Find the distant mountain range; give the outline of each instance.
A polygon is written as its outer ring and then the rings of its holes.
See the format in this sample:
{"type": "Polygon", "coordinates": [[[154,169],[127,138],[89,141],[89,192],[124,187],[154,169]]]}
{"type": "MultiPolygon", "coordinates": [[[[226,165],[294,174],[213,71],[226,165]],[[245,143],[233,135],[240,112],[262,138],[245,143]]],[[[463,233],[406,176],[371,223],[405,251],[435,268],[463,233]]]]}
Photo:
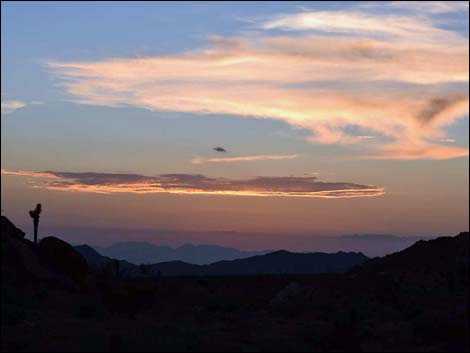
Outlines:
{"type": "Polygon", "coordinates": [[[125,260],[118,260],[105,256],[99,254],[96,250],[91,247],[87,245],[81,245],[77,246],[74,246],[74,248],[86,261],[90,267],[95,270],[99,269],[103,269],[111,265],[113,261],[117,261],[119,264],[120,271],[128,277],[137,277],[143,275],[140,270],[138,266],[129,262],[125,260]]]}
{"type": "Polygon", "coordinates": [[[145,242],[122,242],[106,247],[101,247],[95,246],[94,248],[99,254],[120,260],[126,260],[135,264],[152,264],[171,261],[181,261],[193,264],[202,265],[224,260],[229,260],[240,259],[267,253],[269,251],[242,251],[232,248],[213,245],[191,245],[189,244],[174,248],[166,246],[160,246],[145,242]]]}
{"type": "Polygon", "coordinates": [[[379,257],[398,252],[407,248],[416,242],[422,240],[430,240],[436,237],[412,236],[400,236],[384,234],[362,234],[358,235],[350,235],[327,237],[318,237],[316,251],[329,252],[343,250],[358,252],[361,252],[370,257],[379,257]]]}
{"type": "MultiPolygon", "coordinates": [[[[345,272],[356,266],[365,263],[369,258],[361,253],[341,252],[332,254],[320,253],[296,253],[283,250],[242,259],[220,261],[204,265],[192,264],[181,261],[172,261],[153,264],[146,266],[148,274],[168,276],[213,276],[236,275],[275,274],[296,274],[319,273],[334,273],[345,272]]],[[[85,259],[92,268],[98,269],[109,265],[113,259],[101,255],[92,248],[86,245],[75,246],[75,248],[85,259]]],[[[145,275],[139,266],[130,263],[124,260],[118,260],[124,275],[131,277],[145,275]]]]}
{"type": "MultiPolygon", "coordinates": [[[[178,247],[156,245],[148,242],[121,242],[108,246],[94,246],[95,250],[101,255],[120,260],[125,260],[135,264],[153,264],[162,262],[177,261],[200,265],[210,264],[219,261],[241,259],[269,253],[274,250],[254,251],[244,251],[233,248],[216,245],[194,245],[188,244],[178,247]]],[[[316,239],[316,243],[312,245],[312,252],[318,252],[333,253],[339,251],[361,252],[371,257],[383,255],[403,250],[419,240],[427,240],[431,238],[419,237],[403,237],[391,235],[371,234],[369,235],[355,235],[328,237],[323,236],[316,239]]],[[[299,239],[299,244],[308,249],[311,242],[311,238],[299,239]]]]}
{"type": "Polygon", "coordinates": [[[296,274],[319,273],[336,273],[345,272],[356,266],[365,263],[369,258],[361,253],[352,253],[340,252],[332,254],[320,253],[294,253],[283,250],[243,259],[228,261],[222,261],[207,265],[191,265],[176,261],[156,264],[151,266],[154,273],[160,273],[164,275],[180,276],[191,275],[215,276],[234,275],[277,274],[296,274]]]}
{"type": "MultiPolygon", "coordinates": [[[[428,240],[434,237],[424,236],[402,236],[383,234],[366,234],[335,236],[303,233],[265,233],[226,231],[196,231],[184,230],[99,228],[87,226],[77,227],[63,227],[44,224],[41,228],[41,234],[55,235],[73,245],[88,244],[92,246],[103,255],[123,259],[135,263],[154,263],[164,261],[180,260],[191,263],[206,264],[221,260],[229,260],[246,257],[242,254],[236,254],[231,258],[229,253],[222,256],[197,259],[181,257],[175,257],[173,252],[170,257],[158,256],[140,259],[134,257],[136,252],[119,249],[120,254],[105,250],[118,243],[127,244],[131,238],[133,242],[146,243],[151,245],[173,247],[180,247],[185,244],[205,244],[222,247],[240,249],[249,256],[258,255],[252,251],[284,249],[294,252],[320,252],[333,253],[339,251],[346,251],[361,252],[370,257],[382,256],[403,250],[419,240],[428,240]]],[[[31,229],[30,223],[19,226],[24,229],[31,229]]]]}

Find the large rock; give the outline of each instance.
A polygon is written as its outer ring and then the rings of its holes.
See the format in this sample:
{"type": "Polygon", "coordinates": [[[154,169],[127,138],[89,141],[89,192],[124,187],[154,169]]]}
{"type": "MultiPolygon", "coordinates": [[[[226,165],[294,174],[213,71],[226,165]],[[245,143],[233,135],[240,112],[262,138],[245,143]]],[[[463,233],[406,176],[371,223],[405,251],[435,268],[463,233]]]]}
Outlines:
{"type": "Polygon", "coordinates": [[[65,276],[74,281],[83,283],[89,275],[90,270],[84,258],[69,244],[55,237],[50,236],[42,239],[39,244],[39,252],[42,262],[52,269],[55,272],[65,276]]]}
{"type": "Polygon", "coordinates": [[[1,216],[1,244],[0,248],[1,252],[2,274],[2,280],[8,282],[15,283],[18,285],[26,285],[36,281],[43,281],[53,283],[60,283],[60,278],[52,271],[43,265],[39,260],[37,252],[33,243],[24,237],[25,233],[14,225],[8,218],[1,216]]]}
{"type": "Polygon", "coordinates": [[[19,238],[23,239],[25,235],[25,233],[20,229],[15,226],[9,219],[4,216],[1,216],[1,231],[2,235],[8,235],[19,238]]]}
{"type": "Polygon", "coordinates": [[[274,306],[290,303],[302,293],[304,289],[303,286],[296,282],[291,282],[290,284],[278,292],[275,296],[271,301],[270,304],[274,306]]]}

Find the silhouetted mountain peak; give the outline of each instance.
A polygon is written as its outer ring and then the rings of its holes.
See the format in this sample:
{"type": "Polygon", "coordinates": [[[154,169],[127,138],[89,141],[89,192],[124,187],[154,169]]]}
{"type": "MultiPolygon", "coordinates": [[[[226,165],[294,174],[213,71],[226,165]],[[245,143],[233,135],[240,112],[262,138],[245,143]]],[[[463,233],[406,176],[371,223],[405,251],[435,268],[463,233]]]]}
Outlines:
{"type": "Polygon", "coordinates": [[[372,259],[354,270],[358,272],[369,273],[378,273],[397,274],[406,273],[408,277],[412,276],[417,283],[431,272],[434,275],[441,273],[456,273],[464,271],[464,267],[468,266],[469,242],[469,232],[463,232],[458,235],[453,237],[441,237],[430,240],[419,240],[411,246],[402,251],[379,258],[372,259]]]}
{"type": "Polygon", "coordinates": [[[150,264],[178,260],[189,263],[202,265],[224,260],[232,260],[267,253],[264,251],[243,251],[233,248],[224,247],[216,245],[201,245],[187,244],[174,248],[167,246],[162,246],[144,242],[121,242],[105,247],[94,247],[101,255],[122,260],[126,260],[135,264],[150,264]]]}
{"type": "Polygon", "coordinates": [[[283,249],[272,252],[268,254],[265,255],[272,256],[284,256],[288,255],[293,254],[292,252],[285,250],[281,250],[283,249]]]}

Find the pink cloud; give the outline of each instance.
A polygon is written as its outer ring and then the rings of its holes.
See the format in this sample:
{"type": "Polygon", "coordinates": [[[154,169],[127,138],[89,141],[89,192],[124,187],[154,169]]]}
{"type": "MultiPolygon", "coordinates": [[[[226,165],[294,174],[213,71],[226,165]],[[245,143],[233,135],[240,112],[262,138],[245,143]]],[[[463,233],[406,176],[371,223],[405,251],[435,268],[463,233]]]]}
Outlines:
{"type": "Polygon", "coordinates": [[[260,28],[307,32],[303,35],[239,37],[234,38],[212,37],[208,47],[195,51],[178,55],[141,58],[118,58],[92,62],[51,62],[47,65],[62,79],[65,88],[77,103],[110,106],[133,106],[147,109],[210,114],[233,114],[245,117],[263,119],[276,119],[311,132],[310,142],[326,144],[345,144],[360,143],[366,140],[345,133],[347,127],[355,126],[384,137],[392,142],[375,139],[371,156],[384,158],[411,155],[427,158],[451,158],[468,154],[468,149],[455,147],[451,150],[429,140],[439,141],[447,139],[446,127],[467,116],[469,109],[469,59],[468,40],[457,33],[439,28],[431,19],[424,20],[410,16],[372,16],[357,11],[348,13],[333,12],[310,12],[280,16],[260,24],[260,28]],[[401,153],[391,153],[392,149],[401,153]]]}

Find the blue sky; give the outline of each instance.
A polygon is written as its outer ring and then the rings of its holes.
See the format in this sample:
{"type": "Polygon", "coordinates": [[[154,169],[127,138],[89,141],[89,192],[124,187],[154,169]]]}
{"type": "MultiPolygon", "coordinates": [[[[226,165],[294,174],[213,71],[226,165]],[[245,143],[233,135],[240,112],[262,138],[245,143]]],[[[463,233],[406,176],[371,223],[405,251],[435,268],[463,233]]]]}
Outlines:
{"type": "MultiPolygon", "coordinates": [[[[249,19],[283,13],[294,13],[304,8],[324,9],[337,8],[349,8],[360,2],[283,2],[197,2],[176,4],[171,2],[116,2],[111,6],[106,2],[79,2],[75,3],[59,2],[12,2],[4,1],[2,7],[2,84],[4,96],[14,98],[21,97],[26,100],[56,100],[62,92],[54,88],[54,81],[40,65],[49,60],[96,60],[112,57],[126,57],[155,55],[180,52],[200,47],[205,44],[207,36],[213,34],[227,36],[255,30],[250,24],[249,19]]],[[[441,27],[453,29],[468,37],[468,13],[438,14],[443,21],[441,27]]],[[[376,11],[390,11],[379,7],[376,11]]]]}
{"type": "Polygon", "coordinates": [[[35,203],[34,197],[52,198],[50,211],[62,214],[52,221],[61,224],[105,219],[103,227],[116,222],[114,213],[119,212],[121,224],[159,228],[186,229],[230,229],[246,231],[285,231],[335,234],[349,232],[393,232],[403,234],[434,234],[468,227],[468,2],[369,3],[365,2],[114,2],[6,2],[2,2],[2,192],[2,208],[13,218],[25,222],[24,209],[35,203]],[[151,177],[172,173],[227,179],[231,186],[244,179],[243,189],[228,190],[234,197],[216,195],[224,191],[197,184],[161,193],[156,189],[143,196],[141,185],[124,186],[122,180],[111,188],[108,175],[100,175],[92,188],[82,172],[132,174],[151,177]],[[124,204],[131,198],[166,199],[174,203],[172,215],[185,214],[187,221],[170,221],[171,216],[142,219],[138,214],[148,214],[151,202],[126,212],[105,201],[111,195],[124,204]],[[81,199],[92,205],[105,202],[106,215],[87,214],[79,217],[72,207],[81,199]],[[33,174],[44,171],[79,173],[60,180],[60,187],[33,174]],[[312,223],[310,213],[335,214],[334,222],[312,223]],[[305,178],[296,191],[312,199],[294,198],[289,177],[305,178]],[[194,210],[194,197],[205,200],[206,218],[194,210]],[[362,205],[367,222],[357,223],[357,213],[347,211],[362,205]],[[387,221],[378,219],[376,211],[391,214],[387,221]],[[277,178],[268,182],[252,181],[259,176],[277,178]],[[211,148],[222,145],[228,152],[221,155],[211,148]],[[399,212],[402,204],[413,205],[407,213],[399,212]],[[250,194],[266,196],[254,201],[250,194]],[[25,170],[27,177],[12,173],[25,170]],[[345,187],[353,184],[354,195],[345,187]],[[10,190],[21,190],[21,198],[10,190]],[[195,190],[203,196],[187,195],[195,190]],[[270,197],[274,191],[283,197],[270,197]],[[265,211],[254,210],[255,203],[265,211]]]}

